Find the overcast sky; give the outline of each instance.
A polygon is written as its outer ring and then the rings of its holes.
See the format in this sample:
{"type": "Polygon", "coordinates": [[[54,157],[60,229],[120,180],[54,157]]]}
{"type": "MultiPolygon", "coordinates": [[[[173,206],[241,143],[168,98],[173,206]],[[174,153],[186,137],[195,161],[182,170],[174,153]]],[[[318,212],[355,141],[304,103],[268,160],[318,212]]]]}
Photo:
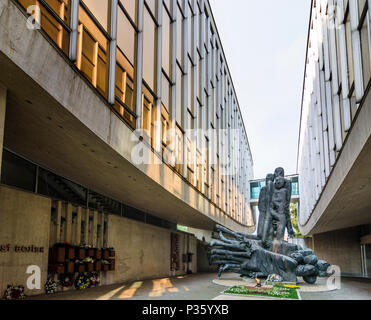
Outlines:
{"type": "Polygon", "coordinates": [[[287,174],[296,173],[296,163],[302,90],[304,74],[305,58],[310,9],[310,0],[209,0],[212,8],[233,80],[246,127],[253,156],[255,178],[264,178],[268,172],[273,172],[276,167],[281,166],[285,168],[287,174]]]}

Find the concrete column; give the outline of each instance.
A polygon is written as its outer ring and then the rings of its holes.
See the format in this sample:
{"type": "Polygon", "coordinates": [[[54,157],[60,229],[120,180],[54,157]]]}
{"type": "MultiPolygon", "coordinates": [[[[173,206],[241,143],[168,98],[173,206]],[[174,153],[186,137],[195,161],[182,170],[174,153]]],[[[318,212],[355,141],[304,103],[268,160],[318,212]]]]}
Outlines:
{"type": "Polygon", "coordinates": [[[76,236],[75,240],[74,245],[80,245],[82,241],[81,236],[81,230],[82,212],[82,207],[78,207],[77,210],[76,227],[76,236]]]}
{"type": "MultiPolygon", "coordinates": [[[[191,124],[188,120],[188,108],[191,103],[194,103],[194,101],[188,101],[188,93],[190,89],[192,93],[192,88],[188,86],[189,77],[192,77],[193,73],[189,74],[188,41],[189,34],[188,33],[188,27],[192,22],[192,16],[187,3],[184,10],[183,29],[183,73],[183,101],[182,99],[183,106],[183,110],[182,122],[183,128],[185,132],[183,144],[183,157],[184,161],[183,172],[183,176],[187,179],[188,167],[189,160],[187,150],[188,142],[188,138],[192,143],[192,136],[188,134],[191,124]]],[[[182,86],[182,83],[176,83],[176,86],[182,86]]],[[[182,41],[182,39],[177,39],[177,41],[182,41]]]]}
{"type": "Polygon", "coordinates": [[[0,179],[1,177],[2,155],[3,147],[4,136],[5,124],[6,104],[7,95],[7,91],[5,87],[3,87],[0,83],[0,179]]]}
{"type": "Polygon", "coordinates": [[[89,209],[85,208],[82,214],[82,220],[85,221],[84,232],[84,234],[81,240],[85,245],[89,244],[89,209]]]}
{"type": "Polygon", "coordinates": [[[176,129],[176,77],[177,67],[176,60],[177,38],[177,24],[176,20],[177,14],[177,0],[172,0],[171,5],[171,17],[172,19],[170,28],[171,30],[171,83],[171,97],[169,117],[169,126],[171,130],[170,143],[169,147],[171,148],[172,155],[174,159],[175,159],[176,129]]]}
{"type": "Polygon", "coordinates": [[[91,239],[90,244],[94,247],[98,246],[97,245],[97,234],[98,216],[98,211],[94,211],[92,212],[93,216],[93,219],[90,238],[91,239]]]}
{"type": "Polygon", "coordinates": [[[198,135],[202,135],[198,139],[200,144],[201,156],[201,191],[204,195],[205,191],[205,177],[204,173],[205,167],[205,154],[204,152],[206,144],[205,143],[205,134],[204,129],[207,130],[205,126],[207,99],[204,89],[205,89],[206,75],[206,52],[204,44],[205,42],[205,37],[206,25],[205,27],[206,20],[206,16],[204,10],[204,0],[200,1],[201,10],[200,25],[199,30],[200,28],[201,45],[200,49],[201,53],[201,62],[200,66],[201,70],[201,84],[199,84],[201,87],[201,110],[199,110],[201,119],[201,126],[198,131],[198,135]]]}
{"type": "Polygon", "coordinates": [[[62,201],[59,201],[58,200],[56,209],[57,213],[57,218],[56,216],[57,222],[57,226],[56,239],[55,243],[61,242],[61,226],[62,208],[62,201]]]}
{"type": "MultiPolygon", "coordinates": [[[[198,86],[200,85],[198,82],[198,74],[200,66],[200,62],[198,58],[197,44],[199,41],[199,20],[192,16],[193,30],[194,32],[193,37],[194,41],[193,52],[194,63],[193,70],[193,75],[192,73],[193,81],[192,85],[193,87],[193,93],[192,97],[193,101],[193,126],[194,130],[196,130],[198,126],[199,109],[198,98],[198,86]]],[[[194,170],[193,185],[196,186],[197,184],[197,158],[198,138],[196,132],[198,131],[193,131],[192,138],[193,143],[192,147],[193,149],[193,159],[192,159],[194,170]]],[[[194,6],[198,5],[194,0],[194,6]]]]}
{"type": "Polygon", "coordinates": [[[107,247],[109,244],[108,245],[109,227],[109,222],[108,224],[109,215],[105,214],[104,213],[103,219],[103,223],[102,227],[104,239],[103,240],[103,247],[107,247]],[[104,223],[106,223],[107,227],[106,233],[104,233],[104,223]]]}
{"type": "Polygon", "coordinates": [[[364,92],[363,75],[362,65],[361,46],[360,33],[358,29],[359,20],[358,5],[357,7],[358,1],[349,1],[349,8],[350,20],[352,35],[353,64],[354,70],[354,78],[355,92],[357,103],[359,103],[363,97],[364,92]]]}
{"type": "Polygon", "coordinates": [[[103,235],[104,225],[104,213],[99,213],[98,218],[98,225],[100,225],[101,226],[99,232],[97,236],[98,236],[98,240],[97,245],[98,248],[102,248],[104,243],[104,238],[103,240],[104,233],[103,235]]]}
{"type": "Polygon", "coordinates": [[[162,97],[162,31],[163,29],[162,24],[163,4],[160,0],[157,7],[157,20],[158,24],[157,29],[157,34],[156,53],[157,51],[156,60],[156,92],[157,98],[155,103],[156,123],[155,128],[154,139],[155,143],[154,148],[157,153],[162,154],[162,130],[161,119],[162,121],[161,115],[162,103],[161,105],[162,97]]]}
{"type": "Polygon", "coordinates": [[[136,112],[137,116],[136,123],[136,128],[137,130],[142,128],[142,91],[143,69],[143,35],[144,13],[144,0],[138,0],[137,19],[138,23],[137,24],[138,31],[137,29],[136,59],[135,66],[136,64],[136,75],[135,79],[136,85],[136,112]]]}
{"type": "Polygon", "coordinates": [[[67,204],[66,221],[66,231],[65,242],[70,243],[72,243],[73,239],[72,222],[72,214],[73,208],[71,203],[69,203],[67,204]]]}
{"type": "Polygon", "coordinates": [[[70,28],[71,26],[70,40],[69,57],[71,61],[75,62],[77,58],[78,28],[79,5],[79,0],[72,0],[71,3],[71,17],[70,28]]]}
{"type": "Polygon", "coordinates": [[[118,0],[111,0],[110,17],[110,34],[111,40],[109,46],[110,46],[109,55],[109,74],[108,97],[108,101],[111,105],[115,103],[115,96],[116,74],[116,58],[117,36],[117,28],[118,6],[118,0]]]}

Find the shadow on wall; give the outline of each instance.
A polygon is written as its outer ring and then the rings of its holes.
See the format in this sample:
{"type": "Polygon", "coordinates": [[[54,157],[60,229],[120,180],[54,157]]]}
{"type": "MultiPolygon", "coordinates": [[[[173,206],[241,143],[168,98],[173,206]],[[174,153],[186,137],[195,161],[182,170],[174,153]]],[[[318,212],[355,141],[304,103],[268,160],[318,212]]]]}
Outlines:
{"type": "Polygon", "coordinates": [[[218,267],[214,265],[210,265],[208,258],[208,248],[209,244],[208,243],[197,240],[197,259],[198,265],[197,263],[198,272],[213,272],[217,273],[218,271],[218,267]]]}

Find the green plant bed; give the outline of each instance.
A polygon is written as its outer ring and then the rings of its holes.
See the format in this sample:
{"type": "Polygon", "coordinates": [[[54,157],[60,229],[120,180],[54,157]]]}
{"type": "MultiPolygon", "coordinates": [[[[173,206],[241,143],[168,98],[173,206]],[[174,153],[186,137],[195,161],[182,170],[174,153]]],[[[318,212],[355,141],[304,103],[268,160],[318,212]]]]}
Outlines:
{"type": "Polygon", "coordinates": [[[288,288],[283,284],[274,284],[272,289],[256,288],[250,288],[246,286],[240,285],[242,286],[235,286],[228,289],[223,292],[224,294],[241,295],[256,296],[265,297],[285,299],[300,300],[300,298],[296,288],[288,288]]]}

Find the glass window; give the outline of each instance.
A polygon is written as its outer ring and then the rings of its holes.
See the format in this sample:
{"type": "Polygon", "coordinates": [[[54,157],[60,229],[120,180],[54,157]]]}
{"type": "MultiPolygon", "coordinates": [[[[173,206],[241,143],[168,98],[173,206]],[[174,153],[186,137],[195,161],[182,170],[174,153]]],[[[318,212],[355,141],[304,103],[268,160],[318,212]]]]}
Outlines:
{"type": "Polygon", "coordinates": [[[145,7],[144,14],[144,18],[143,41],[143,78],[152,90],[155,91],[155,59],[156,57],[155,52],[156,26],[150,14],[145,7]]]}
{"type": "Polygon", "coordinates": [[[122,10],[119,7],[118,11],[117,40],[117,44],[120,49],[133,66],[134,64],[135,41],[135,30],[122,10]]]}
{"type": "Polygon", "coordinates": [[[2,164],[1,173],[1,183],[6,185],[15,187],[29,191],[33,192],[35,191],[36,173],[36,165],[32,164],[20,157],[4,149],[3,152],[2,164]]]}
{"type": "Polygon", "coordinates": [[[150,137],[151,128],[151,124],[152,108],[152,104],[150,100],[144,95],[143,96],[143,111],[142,128],[147,131],[147,132],[150,137]]]}
{"type": "Polygon", "coordinates": [[[345,27],[346,31],[346,39],[347,51],[348,71],[349,84],[349,88],[351,88],[354,82],[354,73],[353,60],[353,56],[351,32],[350,17],[349,12],[347,15],[345,27]]]}
{"type": "Polygon", "coordinates": [[[183,158],[184,142],[184,138],[183,133],[178,125],[176,128],[176,146],[175,150],[176,156],[176,164],[175,168],[178,173],[183,174],[182,169],[183,171],[183,158]]]}
{"type": "Polygon", "coordinates": [[[367,0],[358,0],[359,16],[361,18],[365,8],[365,6],[367,2],[367,0]]]}
{"type": "Polygon", "coordinates": [[[137,23],[136,12],[136,6],[138,1],[136,0],[120,0],[121,3],[125,9],[128,13],[131,19],[135,24],[137,23]]]}
{"type": "Polygon", "coordinates": [[[79,13],[79,19],[80,23],[79,27],[78,44],[78,52],[76,64],[77,66],[86,77],[101,94],[106,97],[107,93],[108,77],[107,67],[108,69],[108,59],[107,55],[108,51],[108,40],[91,18],[82,6],[80,4],[79,13]]]}
{"type": "Polygon", "coordinates": [[[259,182],[255,182],[251,183],[251,188],[250,186],[251,194],[251,199],[259,199],[260,192],[261,188],[259,182]]]}
{"type": "Polygon", "coordinates": [[[197,181],[196,182],[196,186],[199,191],[203,190],[202,189],[202,184],[201,186],[202,180],[202,175],[204,174],[202,170],[202,162],[201,153],[197,151],[197,160],[196,158],[197,163],[196,170],[197,168],[196,177],[197,181]]]}
{"type": "Polygon", "coordinates": [[[134,115],[135,114],[134,101],[134,84],[132,76],[133,74],[133,69],[127,61],[119,49],[117,53],[116,78],[116,85],[115,90],[116,98],[121,102],[115,101],[115,109],[133,129],[135,129],[136,123],[134,115]],[[126,70],[130,70],[129,72],[126,70]]]}
{"type": "Polygon", "coordinates": [[[211,178],[211,201],[215,203],[215,171],[214,167],[211,167],[210,180],[211,178]]]}
{"type": "Polygon", "coordinates": [[[292,195],[299,195],[299,183],[298,178],[293,178],[291,179],[292,185],[292,195]]]}
{"type": "Polygon", "coordinates": [[[176,43],[177,47],[177,59],[180,64],[182,67],[183,69],[183,58],[184,38],[184,27],[183,16],[178,6],[177,15],[177,39],[176,43]]]}
{"type": "Polygon", "coordinates": [[[123,216],[136,221],[145,222],[146,214],[137,209],[127,206],[125,206],[123,212],[123,216]]]}
{"type": "Polygon", "coordinates": [[[183,107],[182,109],[183,102],[182,104],[183,84],[183,80],[184,78],[181,70],[179,66],[177,64],[177,69],[176,78],[177,76],[176,83],[176,120],[179,125],[182,125],[182,113],[183,107]]]}
{"type": "Polygon", "coordinates": [[[367,272],[366,276],[371,276],[371,244],[367,244],[369,245],[365,245],[365,262],[366,272],[367,272]]]}
{"type": "MultiPolygon", "coordinates": [[[[195,20],[193,15],[192,17],[192,10],[190,7],[189,12],[188,27],[187,33],[188,31],[188,37],[187,41],[189,42],[187,43],[188,49],[188,54],[192,61],[194,61],[194,54],[193,56],[194,50],[194,30],[195,25],[194,24],[195,20]]],[[[190,6],[189,3],[187,4],[190,6]]]]}
{"type": "Polygon", "coordinates": [[[203,152],[204,156],[204,176],[205,192],[207,196],[208,194],[209,182],[208,178],[209,180],[209,142],[205,137],[205,148],[203,152]],[[207,191],[206,189],[207,187],[207,191]]]}
{"type": "Polygon", "coordinates": [[[157,0],[145,0],[153,15],[157,20],[157,0]]]}
{"type": "Polygon", "coordinates": [[[109,198],[95,192],[89,190],[88,199],[88,207],[99,211],[117,215],[121,215],[121,203],[109,198]]]}
{"type": "Polygon", "coordinates": [[[81,1],[86,5],[93,15],[98,21],[103,28],[107,31],[108,31],[108,15],[109,11],[108,8],[109,4],[109,0],[98,0],[100,1],[94,0],[79,0],[81,1]]]}
{"type": "Polygon", "coordinates": [[[170,33],[171,20],[169,15],[166,9],[164,7],[163,12],[163,26],[162,30],[163,34],[162,51],[162,66],[166,74],[169,76],[171,75],[170,64],[171,66],[171,56],[170,52],[171,48],[170,42],[171,44],[171,31],[170,33]]]}
{"type": "Polygon", "coordinates": [[[361,51],[362,57],[363,71],[363,75],[364,89],[366,89],[368,85],[370,78],[371,74],[370,63],[369,40],[368,27],[367,19],[365,17],[360,31],[361,41],[361,51]]]}
{"type": "Polygon", "coordinates": [[[170,107],[170,98],[171,86],[169,81],[164,74],[163,72],[162,75],[162,102],[167,111],[170,107]]]}
{"type": "MultiPolygon", "coordinates": [[[[63,28],[63,27],[54,16],[50,14],[42,4],[36,0],[18,0],[18,1],[26,11],[29,6],[35,5],[39,6],[41,13],[41,19],[40,23],[42,28],[46,33],[59,48],[67,55],[69,54],[69,32],[63,28]]],[[[70,26],[70,0],[46,0],[46,2],[50,7],[61,19],[66,25],[70,26]]]]}
{"type": "Polygon", "coordinates": [[[71,203],[83,206],[86,206],[87,203],[86,198],[87,193],[87,189],[77,184],[39,167],[38,184],[38,193],[46,196],[52,198],[67,201],[71,203]]]}
{"type": "Polygon", "coordinates": [[[169,133],[168,134],[169,126],[169,114],[163,104],[162,106],[161,114],[162,130],[162,139],[163,149],[167,146],[170,140],[169,133]]]}
{"type": "Polygon", "coordinates": [[[194,85],[193,76],[194,68],[190,59],[188,58],[189,59],[188,66],[188,90],[187,94],[188,100],[188,109],[192,111],[190,112],[193,112],[194,96],[194,90],[193,83],[194,85]]]}

